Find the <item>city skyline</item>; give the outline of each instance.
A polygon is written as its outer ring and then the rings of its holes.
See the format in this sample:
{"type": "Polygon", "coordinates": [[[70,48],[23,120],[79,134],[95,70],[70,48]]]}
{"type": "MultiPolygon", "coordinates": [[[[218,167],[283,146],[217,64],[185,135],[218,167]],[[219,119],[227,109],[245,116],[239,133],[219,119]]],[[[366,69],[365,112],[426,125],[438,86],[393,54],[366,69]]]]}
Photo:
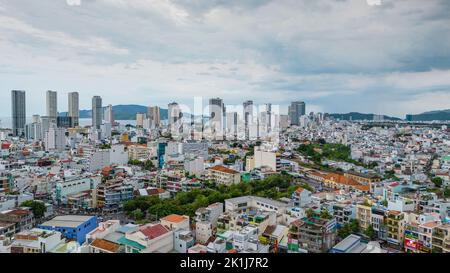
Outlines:
{"type": "MultiPolygon", "coordinates": [[[[9,116],[9,90],[26,90],[29,96],[27,107],[30,113],[43,113],[39,106],[46,102],[41,92],[56,90],[60,92],[57,103],[62,111],[67,111],[64,93],[76,90],[88,98],[97,95],[107,98],[109,104],[167,105],[172,100],[186,104],[195,96],[224,98],[230,105],[251,99],[260,104],[271,102],[286,110],[291,100],[305,100],[311,111],[332,113],[365,112],[402,117],[409,113],[419,113],[431,110],[448,109],[450,64],[448,16],[449,4],[445,1],[382,1],[380,5],[368,5],[366,1],[275,1],[243,2],[236,1],[187,4],[178,1],[128,3],[121,1],[84,1],[78,6],[71,6],[64,2],[42,1],[25,5],[20,0],[0,4],[0,32],[4,38],[0,44],[4,57],[0,77],[4,91],[0,93],[0,116],[9,116]],[[129,26],[120,25],[121,19],[128,20],[129,26]],[[56,25],[44,18],[51,18],[61,23],[56,25]],[[33,10],[43,16],[31,16],[33,10]],[[85,20],[96,15],[97,21],[85,20]],[[417,26],[414,33],[409,30],[411,26],[417,26]],[[44,16],[52,12],[56,17],[44,16]],[[280,24],[268,24],[275,20],[280,24]],[[135,32],[137,24],[141,29],[135,32]]],[[[80,109],[90,109],[89,99],[80,99],[80,109]]]]}
{"type": "MultiPolygon", "coordinates": [[[[146,266],[163,265],[166,269],[202,271],[282,271],[281,266],[294,264],[314,253],[341,253],[394,255],[398,253],[449,254],[450,248],[450,0],[440,0],[40,0],[0,1],[0,117],[0,255],[28,253],[81,254],[98,257],[102,254],[146,255],[146,266]],[[158,257],[155,263],[148,263],[156,253],[173,256],[168,263],[158,257]]],[[[407,266],[411,262],[399,259],[397,264],[407,266]]],[[[45,268],[54,267],[38,259],[45,268]]]]}

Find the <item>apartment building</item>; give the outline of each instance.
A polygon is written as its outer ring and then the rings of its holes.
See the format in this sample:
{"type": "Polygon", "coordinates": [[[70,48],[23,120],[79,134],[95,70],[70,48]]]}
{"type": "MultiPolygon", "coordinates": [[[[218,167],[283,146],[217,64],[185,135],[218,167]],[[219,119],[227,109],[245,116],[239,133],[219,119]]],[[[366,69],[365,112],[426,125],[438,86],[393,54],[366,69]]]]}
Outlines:
{"type": "Polygon", "coordinates": [[[50,231],[36,228],[27,231],[23,231],[15,235],[14,240],[11,245],[11,253],[46,253],[53,249],[64,241],[61,233],[57,231],[50,231]]]}
{"type": "Polygon", "coordinates": [[[450,224],[446,223],[438,226],[434,228],[432,235],[432,252],[435,253],[450,253],[450,224]]]}
{"type": "Polygon", "coordinates": [[[366,204],[358,204],[356,207],[356,218],[358,221],[361,229],[364,230],[368,228],[371,224],[371,213],[372,209],[371,206],[370,206],[366,204]]]}
{"type": "Polygon", "coordinates": [[[100,184],[95,192],[96,197],[95,198],[97,202],[97,207],[102,208],[110,209],[114,209],[122,207],[123,203],[134,198],[134,186],[125,184],[122,180],[118,179],[113,179],[100,184]]]}
{"type": "Polygon", "coordinates": [[[119,240],[121,244],[125,245],[125,253],[167,253],[173,250],[174,246],[174,239],[173,232],[167,228],[160,224],[148,224],[143,226],[142,226],[137,230],[132,230],[126,233],[124,237],[119,240]]]}
{"type": "Polygon", "coordinates": [[[405,224],[404,217],[404,213],[403,213],[399,211],[394,211],[392,210],[387,212],[387,242],[396,247],[402,248],[401,247],[403,246],[404,236],[404,228],[405,224]]]}
{"type": "Polygon", "coordinates": [[[281,214],[285,213],[287,207],[286,203],[281,202],[267,198],[260,197],[256,196],[243,196],[225,200],[225,212],[245,212],[251,209],[266,211],[272,211],[278,213],[276,214],[281,214]]]}
{"type": "Polygon", "coordinates": [[[210,178],[218,184],[228,185],[227,186],[240,183],[241,179],[241,177],[240,172],[230,169],[221,165],[217,165],[209,169],[209,174],[210,178]]]}
{"type": "Polygon", "coordinates": [[[6,233],[11,234],[11,233],[15,234],[19,232],[28,230],[32,229],[35,223],[33,212],[31,210],[23,209],[13,209],[9,210],[0,212],[0,220],[3,224],[4,228],[6,228],[6,233]],[[11,224],[15,225],[14,226],[14,231],[12,232],[11,224]]]}
{"type": "Polygon", "coordinates": [[[331,218],[331,220],[313,217],[309,218],[305,218],[297,220],[291,223],[289,230],[288,250],[295,252],[301,252],[322,253],[327,252],[335,245],[336,235],[336,220],[331,218]]]}
{"type": "Polygon", "coordinates": [[[217,222],[218,218],[222,215],[224,211],[224,207],[223,203],[216,203],[211,205],[206,208],[201,208],[196,211],[196,216],[195,221],[196,227],[195,229],[197,242],[201,244],[205,244],[210,238],[216,234],[217,222]]]}

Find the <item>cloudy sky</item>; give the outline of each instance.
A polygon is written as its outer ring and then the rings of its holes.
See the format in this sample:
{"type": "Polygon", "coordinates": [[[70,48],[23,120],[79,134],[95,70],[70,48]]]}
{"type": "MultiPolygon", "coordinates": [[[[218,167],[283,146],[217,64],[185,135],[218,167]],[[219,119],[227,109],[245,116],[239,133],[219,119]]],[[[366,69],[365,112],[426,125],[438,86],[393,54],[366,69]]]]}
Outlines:
{"type": "Polygon", "coordinates": [[[450,108],[450,1],[443,0],[189,0],[0,0],[0,116],[10,116],[10,89],[27,90],[28,114],[43,114],[45,110],[45,90],[59,91],[59,111],[67,110],[67,92],[80,91],[81,108],[89,108],[92,95],[102,95],[105,104],[134,104],[167,106],[168,102],[192,103],[194,96],[223,97],[226,104],[239,104],[251,98],[257,103],[271,102],[285,107],[291,100],[305,100],[309,111],[340,112],[355,111],[381,113],[403,117],[407,113],[419,113],[424,111],[450,108]]]}

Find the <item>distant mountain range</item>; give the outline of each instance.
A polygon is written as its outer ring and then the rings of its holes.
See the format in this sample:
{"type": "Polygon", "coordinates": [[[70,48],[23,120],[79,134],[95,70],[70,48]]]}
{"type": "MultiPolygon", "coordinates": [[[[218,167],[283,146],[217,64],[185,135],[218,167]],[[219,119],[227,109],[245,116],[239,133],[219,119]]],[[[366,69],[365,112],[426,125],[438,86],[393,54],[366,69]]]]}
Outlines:
{"type": "Polygon", "coordinates": [[[393,121],[397,120],[401,120],[400,118],[387,116],[385,115],[367,114],[355,112],[352,112],[343,114],[336,113],[330,114],[328,115],[336,119],[345,120],[374,120],[382,118],[384,120],[393,120],[393,121]]]}
{"type": "MultiPolygon", "coordinates": [[[[147,107],[140,105],[113,105],[114,116],[116,120],[136,120],[136,113],[147,113],[147,107]]],[[[368,113],[351,112],[349,113],[333,113],[328,115],[336,119],[345,120],[377,120],[382,118],[384,120],[398,121],[403,119],[395,117],[384,115],[379,115],[368,113]]],[[[410,115],[410,121],[422,121],[445,120],[450,120],[450,109],[446,110],[441,110],[425,112],[420,114],[414,115],[410,115]]],[[[92,110],[80,110],[80,118],[92,118],[92,110]]],[[[160,108],[160,112],[162,121],[168,119],[168,110],[160,108]]],[[[67,115],[67,111],[59,114],[63,116],[67,115]]]]}
{"type": "Polygon", "coordinates": [[[444,121],[450,120],[450,109],[446,109],[448,110],[442,110],[425,112],[420,114],[414,115],[410,115],[409,121],[433,121],[437,120],[444,121]]]}
{"type": "MultiPolygon", "coordinates": [[[[116,120],[135,120],[136,118],[136,114],[139,113],[147,113],[149,109],[145,106],[137,105],[115,105],[117,106],[113,106],[114,118],[116,120]]],[[[80,110],[80,118],[92,118],[92,110],[80,110]]],[[[168,119],[168,110],[166,109],[160,109],[160,113],[161,119],[162,120],[168,119]]],[[[66,116],[68,112],[64,112],[59,114],[62,116],[66,116]]],[[[106,107],[103,108],[106,109],[106,107]]]]}
{"type": "MultiPolygon", "coordinates": [[[[393,121],[404,120],[399,118],[384,115],[368,114],[354,112],[342,114],[338,113],[329,114],[329,116],[336,118],[334,119],[347,120],[378,120],[382,117],[383,120],[391,120],[393,121]]],[[[420,114],[412,115],[407,115],[406,120],[411,121],[450,121],[450,109],[446,110],[440,110],[425,112],[420,114]]]]}

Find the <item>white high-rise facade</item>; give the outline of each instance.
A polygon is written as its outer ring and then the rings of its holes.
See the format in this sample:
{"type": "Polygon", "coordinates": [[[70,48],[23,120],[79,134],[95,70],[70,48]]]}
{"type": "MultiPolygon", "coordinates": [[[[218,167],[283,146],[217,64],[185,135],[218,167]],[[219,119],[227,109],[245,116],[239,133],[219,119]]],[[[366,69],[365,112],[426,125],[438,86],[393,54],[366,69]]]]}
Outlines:
{"type": "Polygon", "coordinates": [[[45,134],[44,140],[45,150],[48,151],[55,150],[59,151],[63,151],[65,149],[66,143],[66,139],[65,130],[64,128],[60,128],[50,127],[48,131],[45,134]]]}
{"type": "Polygon", "coordinates": [[[222,140],[224,137],[224,128],[226,116],[225,117],[226,111],[226,109],[222,99],[218,98],[213,98],[209,100],[209,118],[210,116],[209,124],[213,138],[217,140],[222,140]]]}
{"type": "Polygon", "coordinates": [[[113,106],[110,104],[106,107],[105,114],[105,120],[107,123],[114,124],[115,121],[114,118],[113,106]]]}

